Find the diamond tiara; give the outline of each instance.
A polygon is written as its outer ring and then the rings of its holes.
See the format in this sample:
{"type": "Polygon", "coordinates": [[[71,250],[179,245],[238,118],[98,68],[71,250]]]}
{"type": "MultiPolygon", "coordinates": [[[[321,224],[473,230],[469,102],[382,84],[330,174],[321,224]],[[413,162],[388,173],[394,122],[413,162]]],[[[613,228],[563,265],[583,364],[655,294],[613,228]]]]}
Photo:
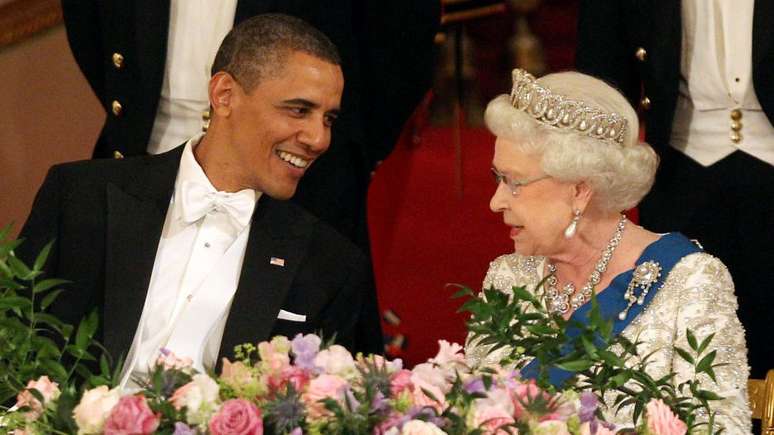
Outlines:
{"type": "Polygon", "coordinates": [[[553,93],[548,89],[537,83],[534,76],[521,69],[514,69],[512,73],[513,87],[510,96],[511,106],[528,114],[541,123],[564,130],[573,130],[590,137],[623,145],[624,138],[627,128],[627,120],[616,113],[609,113],[590,106],[582,101],[570,99],[558,94],[553,93]]]}

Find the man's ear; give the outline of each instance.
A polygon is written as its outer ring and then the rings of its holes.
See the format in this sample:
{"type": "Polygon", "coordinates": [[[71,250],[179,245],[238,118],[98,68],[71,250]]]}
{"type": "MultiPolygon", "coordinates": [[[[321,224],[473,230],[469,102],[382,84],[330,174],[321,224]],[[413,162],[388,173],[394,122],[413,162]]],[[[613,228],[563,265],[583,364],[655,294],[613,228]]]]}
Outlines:
{"type": "Polygon", "coordinates": [[[213,112],[220,117],[228,117],[231,113],[235,91],[237,92],[239,85],[229,73],[221,71],[212,76],[209,83],[209,100],[213,112]]]}

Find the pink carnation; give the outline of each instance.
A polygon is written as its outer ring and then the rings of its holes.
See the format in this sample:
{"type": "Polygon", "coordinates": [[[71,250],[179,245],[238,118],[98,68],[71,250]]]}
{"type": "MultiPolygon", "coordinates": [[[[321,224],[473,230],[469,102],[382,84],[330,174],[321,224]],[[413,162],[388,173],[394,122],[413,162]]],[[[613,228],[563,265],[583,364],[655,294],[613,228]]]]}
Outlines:
{"type": "Polygon", "coordinates": [[[411,380],[412,372],[405,369],[403,369],[396,372],[391,376],[390,381],[390,385],[391,391],[393,396],[396,396],[406,390],[410,391],[413,387],[411,380]]]}
{"type": "Polygon", "coordinates": [[[654,435],[681,435],[687,432],[687,425],[679,419],[672,411],[669,407],[660,400],[652,400],[646,405],[647,426],[650,433],[654,435]]]}
{"type": "Polygon", "coordinates": [[[319,401],[326,398],[331,398],[340,402],[343,402],[345,390],[348,384],[344,379],[338,376],[323,374],[314,379],[309,382],[306,392],[301,396],[308,409],[308,414],[311,419],[319,419],[331,415],[330,411],[326,409],[324,404],[319,401]]]}
{"type": "Polygon", "coordinates": [[[32,394],[29,390],[35,389],[43,396],[44,402],[48,402],[59,397],[60,391],[56,382],[52,382],[47,376],[41,376],[37,381],[30,380],[25,389],[17,395],[17,399],[16,406],[20,408],[25,406],[30,408],[30,412],[26,413],[27,420],[37,419],[43,413],[43,405],[32,394]]]}
{"type": "Polygon", "coordinates": [[[104,434],[109,435],[150,434],[156,430],[159,425],[159,416],[154,414],[148,406],[145,397],[140,395],[131,395],[122,397],[113,409],[105,423],[104,434]]]}
{"type": "Polygon", "coordinates": [[[515,419],[522,419],[523,414],[525,411],[525,406],[533,401],[542,394],[545,399],[550,399],[549,395],[541,391],[539,387],[536,384],[534,380],[528,380],[530,381],[520,383],[514,387],[511,391],[515,411],[514,412],[515,419]]]}
{"type": "Polygon", "coordinates": [[[156,362],[157,365],[162,366],[166,370],[171,370],[173,369],[187,372],[191,371],[193,364],[191,357],[179,357],[169,350],[165,348],[162,348],[159,356],[156,362]]]}
{"type": "Polygon", "coordinates": [[[224,402],[219,412],[212,417],[209,423],[209,429],[212,435],[263,435],[263,420],[259,409],[252,403],[242,399],[232,399],[224,402]]]}

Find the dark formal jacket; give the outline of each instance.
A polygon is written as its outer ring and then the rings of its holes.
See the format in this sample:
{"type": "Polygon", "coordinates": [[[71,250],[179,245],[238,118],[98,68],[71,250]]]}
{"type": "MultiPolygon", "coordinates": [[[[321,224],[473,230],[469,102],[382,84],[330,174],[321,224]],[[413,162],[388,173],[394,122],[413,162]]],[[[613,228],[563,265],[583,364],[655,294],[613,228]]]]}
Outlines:
{"type": "MultiPolygon", "coordinates": [[[[345,83],[341,113],[334,125],[330,150],[316,162],[301,182],[294,200],[364,248],[368,247],[365,223],[365,199],[371,169],[391,151],[404,124],[431,83],[433,71],[433,39],[439,25],[440,5],[438,1],[395,0],[388,2],[372,0],[238,0],[234,23],[262,13],[282,13],[302,18],[326,34],[340,50],[345,83]]],[[[62,0],[67,35],[74,57],[107,113],[107,118],[94,152],[94,157],[113,157],[115,150],[126,156],[145,154],[157,109],[165,68],[170,0],[62,0]],[[122,106],[117,115],[113,110],[114,101],[122,106]],[[114,55],[120,55],[120,62],[115,62],[114,55]]]]}
{"type": "MultiPolygon", "coordinates": [[[[56,165],[51,169],[35,200],[31,214],[20,235],[25,241],[16,252],[29,262],[49,240],[56,240],[45,269],[48,276],[71,280],[70,289],[53,306],[53,313],[73,325],[96,307],[100,315],[101,326],[97,337],[114,357],[128,352],[140,318],[151,278],[156,252],[173,190],[183,147],[164,154],[119,160],[97,160],[56,165]]],[[[291,337],[298,333],[322,332],[328,338],[335,333],[338,341],[351,349],[376,352],[381,350],[380,330],[360,331],[362,337],[371,337],[371,343],[356,339],[356,325],[361,315],[379,316],[376,312],[364,313],[362,306],[367,292],[372,291],[368,261],[356,246],[297,205],[263,195],[255,208],[238,287],[231,306],[221,346],[221,355],[230,355],[235,345],[248,342],[255,343],[279,334],[291,337]],[[306,315],[306,323],[277,319],[280,309],[306,315]],[[284,268],[270,263],[271,257],[284,258],[284,268]]]]}
{"type": "MultiPolygon", "coordinates": [[[[658,149],[669,144],[678,93],[680,74],[682,35],[681,4],[679,0],[581,0],[578,27],[578,45],[576,55],[576,65],[579,71],[598,77],[611,83],[623,92],[635,108],[640,107],[645,113],[647,141],[658,149]]],[[[755,0],[753,25],[752,74],[754,88],[763,110],[774,125],[774,76],[771,72],[774,65],[774,2],[767,0],[755,0]]]]}

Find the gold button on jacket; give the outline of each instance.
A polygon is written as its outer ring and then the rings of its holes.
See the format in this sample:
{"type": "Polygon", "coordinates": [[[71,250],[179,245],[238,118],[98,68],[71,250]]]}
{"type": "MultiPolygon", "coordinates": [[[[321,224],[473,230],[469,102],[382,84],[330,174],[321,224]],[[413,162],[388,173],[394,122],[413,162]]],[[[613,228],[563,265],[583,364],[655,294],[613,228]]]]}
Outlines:
{"type": "Polygon", "coordinates": [[[638,47],[635,53],[635,57],[640,61],[643,62],[646,60],[647,56],[647,51],[642,47],[638,47]]]}
{"type": "Polygon", "coordinates": [[[640,107],[645,110],[649,110],[651,107],[651,100],[646,96],[642,98],[640,102],[640,107]]]}
{"type": "Polygon", "coordinates": [[[118,53],[113,53],[112,58],[112,62],[114,66],[116,69],[120,69],[123,67],[124,61],[124,57],[122,54],[118,53]]]}
{"type": "Polygon", "coordinates": [[[122,112],[122,106],[120,102],[116,100],[115,99],[112,103],[112,112],[115,116],[119,116],[122,112]]]}

